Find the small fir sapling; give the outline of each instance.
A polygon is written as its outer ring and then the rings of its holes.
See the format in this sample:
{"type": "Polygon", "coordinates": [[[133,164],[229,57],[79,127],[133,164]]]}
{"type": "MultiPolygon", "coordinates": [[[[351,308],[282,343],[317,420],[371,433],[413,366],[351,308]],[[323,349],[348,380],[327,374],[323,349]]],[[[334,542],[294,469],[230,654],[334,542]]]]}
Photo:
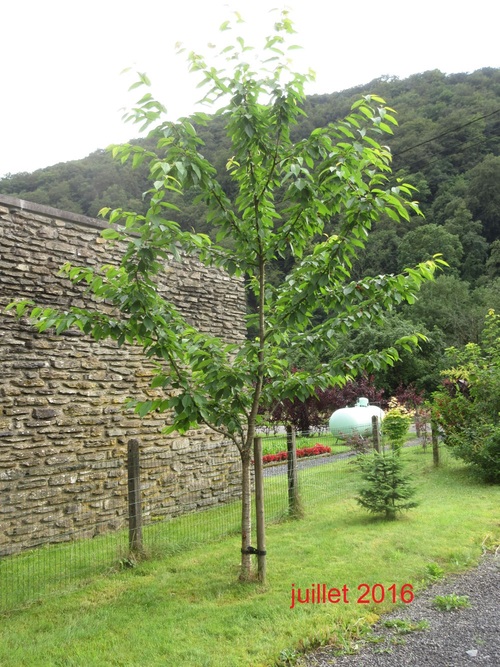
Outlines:
{"type": "Polygon", "coordinates": [[[368,482],[368,486],[360,490],[359,494],[356,498],[357,502],[371,513],[384,515],[387,520],[396,520],[397,513],[416,507],[418,503],[410,500],[416,492],[409,484],[409,476],[403,474],[401,458],[394,452],[388,453],[380,453],[376,452],[372,455],[364,457],[361,462],[362,478],[368,482]]]}

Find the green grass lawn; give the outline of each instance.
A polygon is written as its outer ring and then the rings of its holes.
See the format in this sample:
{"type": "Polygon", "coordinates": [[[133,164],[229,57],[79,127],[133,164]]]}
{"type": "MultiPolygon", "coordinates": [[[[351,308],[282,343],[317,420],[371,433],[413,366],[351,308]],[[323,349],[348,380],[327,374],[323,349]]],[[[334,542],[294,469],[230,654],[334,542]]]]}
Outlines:
{"type": "MultiPolygon", "coordinates": [[[[278,522],[267,527],[268,585],[238,584],[239,540],[237,535],[153,560],[97,580],[86,587],[61,596],[48,598],[26,609],[4,615],[0,627],[0,666],[150,667],[170,665],[192,667],[236,667],[272,665],[285,656],[328,639],[340,648],[378,614],[393,608],[393,603],[363,605],[356,602],[361,584],[401,587],[404,583],[422,587],[429,563],[439,565],[446,573],[458,571],[477,562],[484,544],[493,545],[500,537],[498,514],[500,488],[479,483],[457,462],[449,461],[441,468],[432,468],[432,455],[416,450],[404,454],[410,468],[420,471],[415,480],[420,505],[396,522],[386,523],[369,517],[355,502],[354,495],[360,483],[357,469],[346,461],[341,494],[322,494],[328,474],[323,467],[303,473],[303,488],[318,498],[306,504],[306,516],[303,520],[278,522]],[[349,603],[302,605],[290,609],[292,584],[304,590],[316,583],[349,588],[349,603]]],[[[268,480],[268,496],[283,492],[277,480],[268,480]]],[[[331,485],[341,478],[330,474],[331,485]]]]}

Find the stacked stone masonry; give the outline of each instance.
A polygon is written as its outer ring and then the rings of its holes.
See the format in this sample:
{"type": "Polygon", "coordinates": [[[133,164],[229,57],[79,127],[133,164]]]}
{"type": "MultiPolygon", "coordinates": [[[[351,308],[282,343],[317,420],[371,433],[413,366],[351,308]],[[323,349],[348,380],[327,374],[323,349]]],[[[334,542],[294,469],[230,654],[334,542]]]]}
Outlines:
{"type": "MultiPolygon", "coordinates": [[[[165,424],[165,414],[141,419],[123,408],[127,396],[148,396],[151,371],[140,351],[128,345],[118,349],[112,341],[96,343],[76,330],[57,336],[52,332],[38,334],[25,319],[20,321],[4,308],[11,301],[28,297],[38,304],[67,309],[70,305],[89,306],[89,296],[56,273],[67,260],[75,265],[96,266],[119,262],[120,249],[99,236],[106,223],[96,220],[1,195],[0,206],[0,556],[48,543],[84,538],[125,527],[127,518],[126,446],[131,437],[141,442],[142,476],[145,521],[174,516],[235,499],[239,492],[239,458],[235,448],[209,429],[197,429],[183,436],[161,434],[165,424]]],[[[196,327],[234,342],[243,340],[245,303],[242,283],[189,257],[180,263],[170,262],[161,289],[196,327]]]]}

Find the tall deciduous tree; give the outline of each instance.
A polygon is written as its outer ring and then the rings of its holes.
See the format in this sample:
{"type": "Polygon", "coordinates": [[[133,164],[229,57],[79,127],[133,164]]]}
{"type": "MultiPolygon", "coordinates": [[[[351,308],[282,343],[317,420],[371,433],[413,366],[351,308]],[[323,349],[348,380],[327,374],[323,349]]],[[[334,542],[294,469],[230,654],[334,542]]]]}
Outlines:
{"type": "MultiPolygon", "coordinates": [[[[242,580],[250,577],[250,466],[259,406],[279,397],[305,399],[318,387],[341,385],[363,368],[373,369],[398,360],[398,346],[408,347],[417,343],[417,336],[405,337],[389,348],[346,357],[337,346],[337,336],[367,321],[381,322],[382,314],[394,304],[413,301],[421,283],[432,279],[438,260],[429,260],[402,274],[350,279],[350,270],[357,252],[365,246],[371,226],[383,213],[396,221],[418,212],[408,185],[391,181],[391,154],[376,140],[397,123],[381,98],[369,96],[359,100],[345,120],[314,129],[307,138],[294,143],[289,134],[302,112],[304,85],[311,77],[290,71],[288,38],[295,31],[286,12],[281,14],[259,55],[239,36],[219,54],[220,65],[212,66],[196,53],[189,54],[190,71],[201,73],[206,103],[218,103],[231,143],[226,166],[236,196],[232,198],[221,185],[216,169],[206,159],[195,127],[208,119],[201,113],[174,123],[164,118],[164,107],[147,91],[128,117],[151,129],[150,138],[156,138],[157,151],[130,144],[114,147],[113,154],[122,161],[150,165],[149,208],[144,216],[116,209],[108,214],[111,226],[103,236],[127,243],[121,266],[103,268],[100,273],[88,268],[65,266],[70,281],[87,283],[95,295],[117,306],[122,316],[113,318],[103,312],[73,308],[65,313],[35,308],[29,313],[41,331],[54,326],[59,333],[74,325],[98,339],[107,337],[141,346],[147,356],[160,362],[152,385],[165,395],[135,406],[141,416],[152,410],[173,411],[171,430],[184,432],[202,422],[233,441],[240,453],[242,464],[242,580]],[[180,248],[197,254],[202,262],[224,268],[230,275],[243,276],[257,311],[248,317],[248,327],[257,334],[237,346],[194,329],[156,290],[156,278],[170,255],[180,248]],[[216,231],[215,243],[208,236],[180,231],[179,225],[169,219],[170,195],[195,187],[208,207],[208,221],[216,231]],[[311,354],[312,359],[332,358],[336,361],[316,366],[314,374],[292,371],[290,360],[295,350],[311,354]],[[269,268],[278,257],[292,256],[293,266],[278,288],[268,281],[269,268]],[[325,224],[336,219],[335,233],[325,235],[325,224]]],[[[142,74],[134,87],[149,87],[149,79],[142,74]]],[[[226,21],[223,30],[233,27],[226,21]]]]}

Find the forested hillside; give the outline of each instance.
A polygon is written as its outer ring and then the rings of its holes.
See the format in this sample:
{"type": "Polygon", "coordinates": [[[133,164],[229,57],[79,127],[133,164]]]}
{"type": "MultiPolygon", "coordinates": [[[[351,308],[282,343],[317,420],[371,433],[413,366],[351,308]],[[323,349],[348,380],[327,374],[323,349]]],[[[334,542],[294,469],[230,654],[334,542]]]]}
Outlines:
{"type": "MultiPolygon", "coordinates": [[[[353,102],[368,93],[380,95],[396,111],[399,124],[389,142],[394,157],[393,168],[395,176],[403,178],[418,188],[417,199],[426,218],[415,217],[402,226],[387,218],[378,223],[356,267],[357,275],[392,273],[423,260],[435,253],[442,253],[449,265],[436,282],[425,286],[418,303],[390,316],[384,329],[359,331],[344,344],[354,351],[385,344],[394,337],[415,328],[428,335],[429,341],[418,355],[409,355],[395,368],[378,375],[377,382],[390,392],[399,382],[415,384],[430,391],[438,381],[441,360],[445,347],[478,341],[488,308],[500,309],[500,69],[489,68],[466,74],[445,75],[438,71],[431,71],[404,79],[384,78],[338,93],[307,97],[304,118],[295,129],[296,139],[304,137],[313,130],[347,114],[353,102]]],[[[11,175],[0,181],[0,192],[25,199],[92,216],[104,206],[117,207],[138,211],[145,210],[142,195],[148,188],[146,167],[136,169],[113,161],[109,153],[99,150],[84,159],[50,167],[35,172],[11,175]]],[[[203,152],[217,168],[229,194],[232,187],[225,166],[230,156],[222,117],[216,117],[198,131],[205,142],[203,152]]],[[[179,204],[178,220],[183,226],[210,233],[204,217],[203,205],[194,203],[194,193],[179,204]]],[[[276,264],[276,281],[280,278],[285,265],[276,264]]]]}

